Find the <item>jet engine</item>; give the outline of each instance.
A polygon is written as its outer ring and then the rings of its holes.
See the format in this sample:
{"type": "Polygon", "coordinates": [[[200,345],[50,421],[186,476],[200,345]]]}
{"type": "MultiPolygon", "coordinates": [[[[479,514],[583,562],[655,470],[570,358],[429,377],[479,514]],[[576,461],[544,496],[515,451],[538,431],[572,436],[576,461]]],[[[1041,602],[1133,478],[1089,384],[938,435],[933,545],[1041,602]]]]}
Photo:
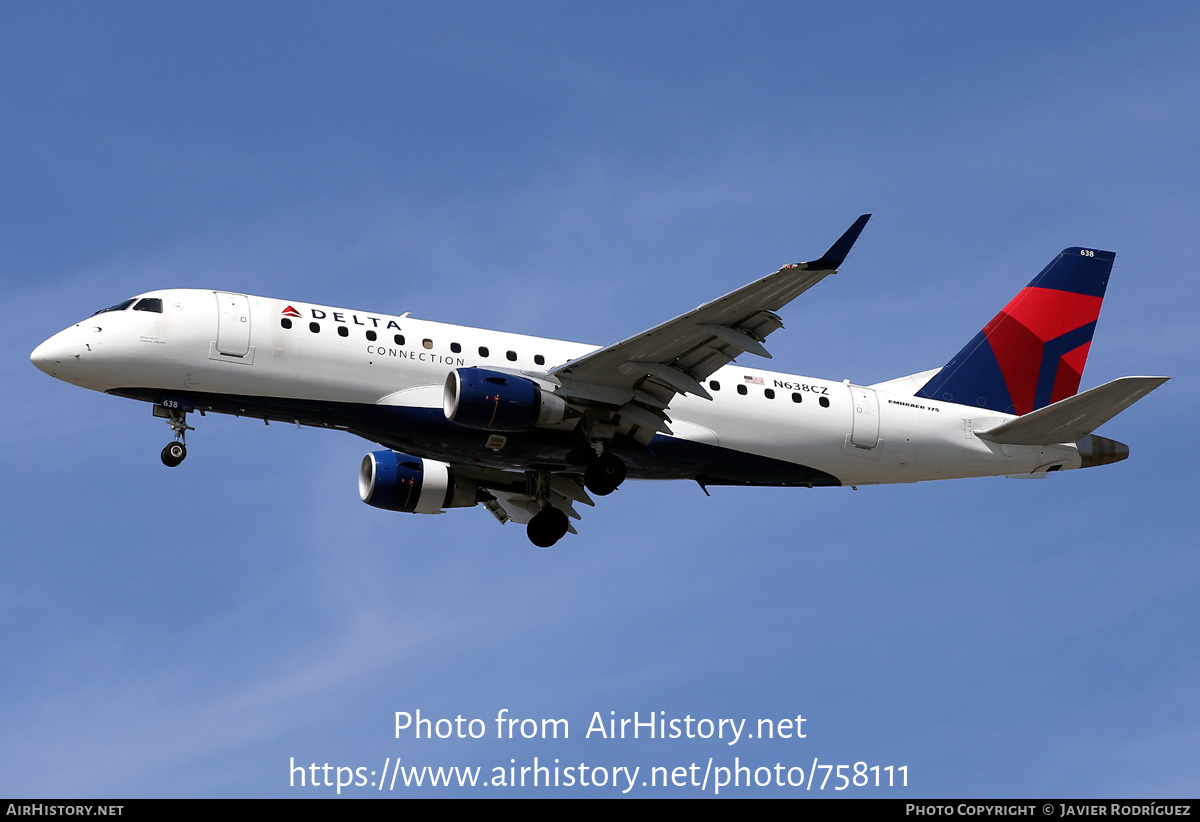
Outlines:
{"type": "Polygon", "coordinates": [[[465,427],[493,431],[517,432],[530,430],[535,427],[551,426],[563,422],[567,409],[566,403],[559,397],[547,391],[530,379],[506,373],[473,367],[454,369],[448,376],[444,388],[443,407],[446,419],[465,427]]]}
{"type": "Polygon", "coordinates": [[[449,465],[435,460],[425,459],[394,451],[387,450],[366,454],[361,464],[359,476],[360,498],[369,505],[388,510],[428,514],[442,513],[445,508],[474,506],[478,500],[476,483],[456,476],[449,465]]]}

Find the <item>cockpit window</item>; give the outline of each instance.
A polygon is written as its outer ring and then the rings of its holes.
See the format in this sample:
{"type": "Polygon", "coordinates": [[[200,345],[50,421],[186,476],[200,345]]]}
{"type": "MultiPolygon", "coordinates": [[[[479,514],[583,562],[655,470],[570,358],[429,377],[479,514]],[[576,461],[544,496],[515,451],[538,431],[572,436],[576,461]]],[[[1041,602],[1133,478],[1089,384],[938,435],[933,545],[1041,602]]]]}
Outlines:
{"type": "Polygon", "coordinates": [[[136,311],[145,311],[159,313],[163,313],[163,303],[161,298],[143,298],[132,309],[136,311]]]}
{"type": "Polygon", "coordinates": [[[123,311],[127,309],[136,301],[133,297],[122,302],[104,309],[97,311],[93,316],[103,313],[118,311],[123,311]]]}

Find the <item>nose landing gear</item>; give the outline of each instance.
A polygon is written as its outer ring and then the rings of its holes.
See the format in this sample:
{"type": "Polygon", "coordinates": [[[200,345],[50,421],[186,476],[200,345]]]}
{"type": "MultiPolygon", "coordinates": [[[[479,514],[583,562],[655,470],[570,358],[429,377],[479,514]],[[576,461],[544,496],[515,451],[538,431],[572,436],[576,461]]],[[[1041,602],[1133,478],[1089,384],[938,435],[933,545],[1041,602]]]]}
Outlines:
{"type": "Polygon", "coordinates": [[[181,442],[172,442],[163,448],[161,455],[161,459],[164,465],[171,467],[176,467],[186,458],[186,446],[181,442]]]}
{"type": "Polygon", "coordinates": [[[177,400],[166,399],[163,403],[153,406],[154,416],[166,418],[168,424],[174,432],[174,441],[164,447],[160,455],[162,463],[169,467],[177,467],[187,456],[186,441],[186,432],[195,429],[187,424],[186,419],[187,412],[192,407],[177,400]]]}

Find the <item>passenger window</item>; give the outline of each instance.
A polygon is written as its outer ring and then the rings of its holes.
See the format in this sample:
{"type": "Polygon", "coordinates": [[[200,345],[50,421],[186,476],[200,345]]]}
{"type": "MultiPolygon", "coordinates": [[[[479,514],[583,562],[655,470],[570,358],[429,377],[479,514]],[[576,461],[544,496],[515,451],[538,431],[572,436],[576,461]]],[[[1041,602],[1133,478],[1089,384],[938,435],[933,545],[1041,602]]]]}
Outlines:
{"type": "Polygon", "coordinates": [[[740,383],[737,387],[737,392],[741,395],[746,395],[748,392],[746,385],[740,383]]]}
{"type": "Polygon", "coordinates": [[[773,389],[764,389],[764,396],[768,399],[774,399],[775,393],[773,389]]]}
{"type": "Polygon", "coordinates": [[[309,327],[312,333],[320,333],[320,327],[319,323],[314,321],[315,322],[310,322],[309,327]]]}
{"type": "Polygon", "coordinates": [[[281,326],[285,329],[292,329],[292,323],[291,319],[285,317],[281,319],[281,326]]]}
{"type": "Polygon", "coordinates": [[[375,331],[371,330],[366,330],[366,338],[370,341],[376,341],[377,335],[375,331]]]}
{"type": "Polygon", "coordinates": [[[540,365],[545,365],[545,359],[543,355],[538,354],[534,356],[534,360],[535,364],[540,365]]]}
{"type": "Polygon", "coordinates": [[[510,350],[506,352],[506,358],[510,361],[517,361],[517,355],[515,351],[510,350]]]}
{"type": "Polygon", "coordinates": [[[829,399],[822,395],[819,399],[819,404],[823,407],[828,408],[830,405],[829,399]]]}
{"type": "Polygon", "coordinates": [[[795,391],[792,395],[792,401],[795,403],[802,403],[802,395],[795,391]]]}
{"type": "Polygon", "coordinates": [[[427,338],[422,340],[422,346],[426,349],[433,349],[433,344],[432,340],[427,338]]]}
{"type": "Polygon", "coordinates": [[[452,342],[450,346],[452,353],[460,353],[462,349],[460,344],[456,342],[452,342]]]}
{"type": "Polygon", "coordinates": [[[348,337],[349,332],[347,326],[338,326],[337,333],[342,337],[348,337]]]}
{"type": "Polygon", "coordinates": [[[489,355],[489,349],[484,346],[480,346],[478,350],[479,356],[482,358],[487,358],[489,355]]]}
{"type": "Polygon", "coordinates": [[[714,391],[720,391],[720,383],[714,379],[709,382],[709,388],[714,391]]]}
{"type": "Polygon", "coordinates": [[[396,334],[394,337],[394,341],[396,345],[404,346],[405,340],[404,336],[400,334],[396,334]]]}
{"type": "Polygon", "coordinates": [[[161,298],[144,298],[137,303],[132,309],[136,311],[144,311],[156,313],[163,313],[163,304],[161,298]]]}

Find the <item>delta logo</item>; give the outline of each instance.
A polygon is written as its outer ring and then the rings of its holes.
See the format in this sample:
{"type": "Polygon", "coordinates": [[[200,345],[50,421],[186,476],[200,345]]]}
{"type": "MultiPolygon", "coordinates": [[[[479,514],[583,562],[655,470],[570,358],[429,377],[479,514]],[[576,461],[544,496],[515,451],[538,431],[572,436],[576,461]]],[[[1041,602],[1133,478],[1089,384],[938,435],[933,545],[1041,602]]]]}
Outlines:
{"type": "MultiPolygon", "coordinates": [[[[311,308],[310,313],[312,319],[317,320],[331,319],[335,322],[341,324],[350,324],[367,327],[402,330],[400,325],[393,319],[384,320],[384,318],[369,316],[364,318],[369,322],[364,322],[355,313],[350,313],[347,320],[347,313],[343,311],[327,311],[323,309],[311,308]]],[[[303,314],[289,304],[281,312],[282,316],[292,318],[303,318],[303,314]]]]}

